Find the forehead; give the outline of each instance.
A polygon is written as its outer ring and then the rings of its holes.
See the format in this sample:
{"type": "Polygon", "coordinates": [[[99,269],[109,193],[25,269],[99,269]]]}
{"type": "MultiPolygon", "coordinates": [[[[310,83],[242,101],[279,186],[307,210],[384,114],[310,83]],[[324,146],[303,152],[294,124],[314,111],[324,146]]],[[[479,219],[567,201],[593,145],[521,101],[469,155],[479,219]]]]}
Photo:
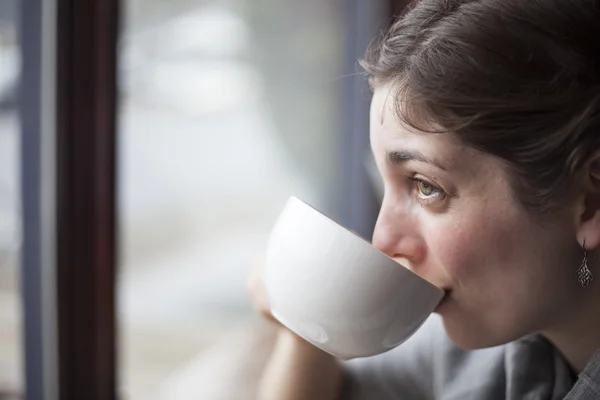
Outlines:
{"type": "Polygon", "coordinates": [[[398,149],[415,150],[426,153],[430,156],[437,158],[449,164],[456,164],[467,155],[471,158],[477,156],[479,152],[465,145],[451,133],[434,133],[420,131],[402,122],[396,113],[397,107],[396,92],[387,85],[376,88],[373,95],[370,112],[370,128],[371,146],[375,152],[387,152],[398,149]]]}

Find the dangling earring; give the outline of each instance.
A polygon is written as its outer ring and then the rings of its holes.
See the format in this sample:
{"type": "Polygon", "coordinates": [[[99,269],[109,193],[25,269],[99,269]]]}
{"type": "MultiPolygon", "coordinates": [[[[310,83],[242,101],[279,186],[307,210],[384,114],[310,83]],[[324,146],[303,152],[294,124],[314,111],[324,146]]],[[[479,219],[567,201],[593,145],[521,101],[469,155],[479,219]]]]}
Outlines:
{"type": "Polygon", "coordinates": [[[582,246],[584,253],[584,257],[580,266],[576,271],[576,275],[577,279],[582,287],[587,287],[591,283],[593,279],[593,275],[588,266],[588,261],[587,252],[585,248],[585,239],[582,246]]]}

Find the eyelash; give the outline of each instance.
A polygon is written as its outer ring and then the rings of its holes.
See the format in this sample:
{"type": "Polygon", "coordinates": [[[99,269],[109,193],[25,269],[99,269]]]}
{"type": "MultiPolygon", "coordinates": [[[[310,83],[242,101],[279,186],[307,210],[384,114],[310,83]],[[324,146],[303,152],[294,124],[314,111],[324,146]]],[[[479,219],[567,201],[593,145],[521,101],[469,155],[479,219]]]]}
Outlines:
{"type": "Polygon", "coordinates": [[[446,199],[448,195],[438,186],[426,180],[420,178],[412,177],[408,177],[411,184],[417,192],[417,200],[423,205],[429,205],[435,202],[440,201],[446,199]],[[423,183],[432,187],[435,193],[430,195],[423,197],[419,187],[419,183],[423,183]]]}

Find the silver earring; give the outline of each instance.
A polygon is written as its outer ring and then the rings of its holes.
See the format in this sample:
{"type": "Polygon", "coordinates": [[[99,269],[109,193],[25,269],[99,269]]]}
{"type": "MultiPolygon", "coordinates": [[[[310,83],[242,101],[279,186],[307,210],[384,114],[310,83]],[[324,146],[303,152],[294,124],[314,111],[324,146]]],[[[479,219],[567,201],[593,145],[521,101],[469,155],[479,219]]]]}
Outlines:
{"type": "Polygon", "coordinates": [[[588,261],[587,252],[585,248],[585,239],[582,246],[584,253],[584,257],[580,266],[576,271],[576,276],[578,281],[583,288],[587,287],[591,283],[593,279],[593,275],[588,266],[588,261]]]}

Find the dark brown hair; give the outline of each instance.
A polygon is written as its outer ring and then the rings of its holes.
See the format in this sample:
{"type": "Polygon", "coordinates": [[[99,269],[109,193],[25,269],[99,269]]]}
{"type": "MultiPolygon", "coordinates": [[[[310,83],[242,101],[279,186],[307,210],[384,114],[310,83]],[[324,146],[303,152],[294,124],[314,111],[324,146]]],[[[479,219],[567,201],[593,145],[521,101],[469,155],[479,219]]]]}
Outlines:
{"type": "Polygon", "coordinates": [[[377,85],[392,84],[396,91],[397,116],[404,122],[422,131],[432,131],[435,126],[456,136],[464,143],[503,159],[511,170],[511,182],[516,198],[528,208],[542,213],[551,211],[565,199],[574,175],[600,143],[600,0],[422,0],[397,21],[386,34],[370,48],[361,64],[377,85]]]}

